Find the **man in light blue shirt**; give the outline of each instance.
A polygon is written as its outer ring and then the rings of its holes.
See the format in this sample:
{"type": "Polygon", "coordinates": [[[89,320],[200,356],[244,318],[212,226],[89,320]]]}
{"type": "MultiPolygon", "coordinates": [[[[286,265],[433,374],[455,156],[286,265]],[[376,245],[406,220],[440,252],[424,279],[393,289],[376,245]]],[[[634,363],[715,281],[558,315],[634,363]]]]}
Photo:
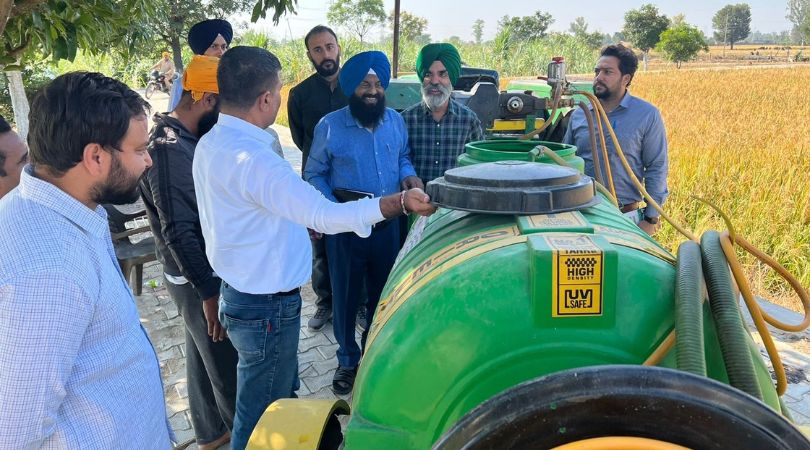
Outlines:
{"type": "MultiPolygon", "coordinates": [[[[655,106],[630,94],[628,88],[638,66],[637,56],[630,49],[619,44],[605,46],[595,68],[594,92],[606,112],[624,153],[636,177],[643,182],[646,190],[659,205],[663,205],[667,197],[668,153],[665,127],[659,111],[655,106]]],[[[652,234],[660,227],[658,211],[651,206],[642,208],[642,195],[632,182],[620,160],[609,134],[605,131],[611,172],[621,211],[648,234],[652,234]]],[[[585,160],[585,174],[594,177],[595,171],[586,118],[582,109],[577,109],[572,115],[564,140],[565,143],[577,146],[577,154],[585,160]]],[[[605,159],[600,157],[600,173],[606,176],[605,159]]],[[[593,114],[594,121],[599,119],[593,114]]]]}
{"type": "Polygon", "coordinates": [[[0,200],[0,324],[0,449],[59,448],[171,449],[171,432],[167,422],[158,358],[140,322],[134,299],[115,257],[103,203],[125,204],[136,201],[138,179],[151,162],[147,149],[147,104],[123,83],[97,73],[73,72],[56,78],[36,95],[31,104],[29,140],[31,165],[25,167],[19,187],[0,200]]]}
{"type": "Polygon", "coordinates": [[[268,51],[254,47],[235,47],[221,58],[217,75],[221,112],[217,124],[198,141],[193,162],[193,178],[207,258],[223,282],[219,308],[220,320],[238,353],[236,413],[231,441],[232,450],[244,449],[256,424],[268,405],[280,398],[294,397],[299,386],[297,352],[300,327],[301,296],[299,287],[308,281],[312,272],[312,255],[308,228],[324,233],[353,232],[363,236],[369,236],[373,224],[410,212],[426,215],[436,211],[421,188],[382,197],[343,204],[330,202],[295,172],[290,164],[272,150],[276,138],[265,131],[275,120],[281,101],[280,61],[268,51]]]}
{"type": "MultiPolygon", "coordinates": [[[[348,98],[349,105],[326,115],[315,128],[312,146],[303,176],[329,200],[343,202],[362,197],[382,197],[408,188],[424,188],[409,159],[407,128],[401,115],[385,106],[384,90],[389,84],[390,66],[384,53],[377,51],[359,53],[347,61],[341,70],[339,84],[348,98]]],[[[366,281],[368,299],[365,305],[367,321],[371,323],[382,290],[399,250],[399,221],[390,220],[376,226],[368,237],[362,237],[348,232],[326,237],[326,247],[333,293],[333,320],[335,337],[339,346],[337,353],[339,366],[334,376],[332,388],[336,394],[345,395],[352,390],[362,350],[355,341],[354,329],[362,281],[366,281]]],[[[368,333],[367,328],[362,335],[363,348],[368,333]]]]}

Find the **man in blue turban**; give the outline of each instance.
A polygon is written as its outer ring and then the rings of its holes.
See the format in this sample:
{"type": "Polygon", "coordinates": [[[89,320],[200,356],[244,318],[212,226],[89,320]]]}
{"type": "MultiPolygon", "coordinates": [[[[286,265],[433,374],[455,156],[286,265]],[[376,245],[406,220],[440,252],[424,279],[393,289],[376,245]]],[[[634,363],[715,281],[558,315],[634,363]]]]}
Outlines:
{"type": "MultiPolygon", "coordinates": [[[[354,56],[345,63],[339,73],[339,84],[348,97],[348,106],[328,114],[315,127],[312,145],[303,176],[328,199],[339,202],[345,202],[364,197],[382,197],[406,189],[423,187],[410,162],[407,131],[402,117],[392,109],[386,108],[384,90],[390,81],[390,65],[384,53],[371,50],[354,56]]],[[[364,306],[360,303],[362,282],[365,278],[367,290],[366,315],[370,324],[383,287],[400,247],[399,220],[389,220],[376,225],[368,237],[362,238],[352,232],[326,236],[326,249],[332,286],[334,334],[339,346],[337,353],[339,366],[333,378],[332,390],[341,396],[351,392],[368,331],[363,332],[360,347],[354,339],[355,321],[358,308],[364,306]]]]}
{"type": "MultiPolygon", "coordinates": [[[[220,58],[228,48],[233,37],[233,32],[231,24],[227,21],[222,19],[210,19],[198,23],[194,25],[189,29],[188,38],[188,43],[195,55],[201,55],[220,58]]],[[[173,111],[179,102],[183,91],[182,82],[176,82],[173,86],[168,107],[168,111],[173,111]]]]}

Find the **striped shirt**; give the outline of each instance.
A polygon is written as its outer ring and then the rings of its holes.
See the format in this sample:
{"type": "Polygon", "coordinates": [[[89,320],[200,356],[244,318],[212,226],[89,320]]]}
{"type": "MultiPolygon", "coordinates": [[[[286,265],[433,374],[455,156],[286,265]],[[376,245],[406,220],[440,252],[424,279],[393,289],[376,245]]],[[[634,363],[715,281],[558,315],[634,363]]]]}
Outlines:
{"type": "Polygon", "coordinates": [[[401,112],[406,124],[411,152],[411,159],[417,174],[425,183],[439,177],[443,176],[445,171],[457,166],[457,157],[464,152],[467,143],[484,139],[481,122],[473,111],[451,99],[447,112],[438,123],[434,120],[431,112],[423,101],[401,112]]]}
{"type": "Polygon", "coordinates": [[[117,263],[112,245],[105,210],[100,206],[92,210],[55,186],[34,176],[30,165],[22,173],[20,186],[0,200],[0,324],[0,449],[54,448],[59,449],[169,449],[171,445],[158,360],[139,318],[134,299],[117,263]]]}

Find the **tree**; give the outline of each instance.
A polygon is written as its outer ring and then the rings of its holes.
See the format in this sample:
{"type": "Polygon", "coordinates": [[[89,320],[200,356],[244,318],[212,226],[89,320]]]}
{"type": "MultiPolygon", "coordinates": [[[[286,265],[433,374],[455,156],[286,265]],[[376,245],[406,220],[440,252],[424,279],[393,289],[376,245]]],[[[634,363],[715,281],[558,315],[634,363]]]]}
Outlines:
{"type": "Polygon", "coordinates": [[[731,49],[733,49],[734,43],[747,37],[750,33],[751,13],[749,4],[734,4],[727,5],[719,10],[714,16],[712,20],[713,27],[715,31],[714,36],[717,41],[725,44],[729,44],[731,49]]]}
{"type": "Polygon", "coordinates": [[[705,41],[705,37],[699,29],[683,22],[671,28],[664,31],[661,35],[661,39],[655,48],[662,52],[667,60],[674,62],[679,69],[682,63],[688,61],[695,59],[699,51],[709,51],[708,47],[705,41]]]}
{"type": "Polygon", "coordinates": [[[646,4],[641,6],[638,10],[630,10],[625,15],[625,22],[623,33],[628,40],[637,48],[643,52],[643,56],[644,70],[647,71],[649,51],[659,42],[661,33],[669,27],[669,21],[665,15],[659,13],[658,9],[653,4],[646,4]]]}
{"type": "Polygon", "coordinates": [[[580,16],[576,18],[569,26],[569,30],[573,35],[587,44],[590,48],[599,48],[604,40],[603,34],[598,32],[588,33],[588,25],[585,20],[585,18],[580,16]]]}
{"type": "Polygon", "coordinates": [[[139,37],[126,34],[123,30],[127,29],[131,20],[138,21],[149,16],[153,9],[145,0],[133,0],[113,2],[100,0],[74,1],[39,0],[19,1],[3,0],[0,4],[0,26],[3,41],[0,53],[0,66],[5,73],[9,84],[9,91],[15,115],[14,119],[18,132],[23,139],[27,138],[29,105],[20,70],[31,60],[50,57],[54,60],[74,58],[78,48],[85,48],[94,53],[115,45],[127,49],[139,37]]]}
{"type": "Polygon", "coordinates": [[[788,13],[786,17],[792,24],[799,37],[801,45],[810,40],[810,33],[801,32],[804,27],[808,27],[808,23],[810,20],[810,0],[788,0],[788,13]]]}
{"type": "Polygon", "coordinates": [[[329,8],[327,15],[328,20],[340,26],[357,35],[362,43],[364,38],[374,27],[384,23],[386,19],[383,0],[336,0],[329,8]]]}
{"type": "Polygon", "coordinates": [[[504,16],[499,22],[499,32],[502,31],[508,33],[510,38],[516,41],[530,41],[545,37],[547,33],[548,28],[554,21],[551,15],[537,10],[532,16],[514,17],[504,16]]]}
{"type": "MultiPolygon", "coordinates": [[[[0,67],[7,74],[17,130],[24,139],[27,133],[28,102],[19,70],[33,61],[49,57],[55,60],[65,59],[72,60],[80,49],[96,54],[112,49],[127,54],[139,44],[150,38],[148,31],[166,11],[160,8],[165,0],[4,0],[0,0],[0,32],[2,36],[2,45],[0,49],[0,67]]],[[[270,10],[274,9],[274,20],[287,11],[292,11],[298,0],[255,0],[254,14],[256,18],[270,10]],[[261,9],[257,14],[256,6],[261,9]]]]}
{"type": "Polygon", "coordinates": [[[473,34],[476,44],[481,44],[482,40],[484,23],[484,19],[477,19],[473,25],[473,34]]]}
{"type": "Polygon", "coordinates": [[[670,20],[670,28],[674,28],[684,24],[686,24],[686,20],[685,15],[683,13],[673,16],[670,20]]]}
{"type": "MultiPolygon", "coordinates": [[[[414,42],[421,41],[428,23],[427,19],[401,10],[400,15],[400,26],[399,31],[401,39],[405,41],[414,42]]],[[[393,29],[394,17],[393,11],[389,16],[389,22],[392,30],[393,29]]]]}

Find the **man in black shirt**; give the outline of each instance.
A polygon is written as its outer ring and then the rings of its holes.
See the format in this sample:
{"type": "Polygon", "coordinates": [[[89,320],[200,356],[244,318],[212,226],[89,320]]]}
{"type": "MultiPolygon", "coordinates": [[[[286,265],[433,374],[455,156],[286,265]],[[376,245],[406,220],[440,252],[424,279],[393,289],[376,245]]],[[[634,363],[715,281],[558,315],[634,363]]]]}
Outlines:
{"type": "Polygon", "coordinates": [[[192,176],[192,162],[199,137],[211,129],[217,120],[219,111],[218,89],[216,77],[219,58],[195,55],[186,70],[183,80],[184,89],[179,104],[172,112],[155,115],[148,148],[153,163],[140,180],[140,190],[155,239],[159,261],[163,264],[165,285],[185,323],[186,331],[186,364],[191,420],[199,449],[215,449],[229,441],[235,413],[237,353],[218,319],[218,305],[221,283],[207,260],[192,176]]]}
{"type": "MultiPolygon", "coordinates": [[[[323,116],[348,105],[347,97],[339,87],[338,76],[340,68],[340,49],[335,32],[326,26],[318,25],[308,32],[305,38],[307,54],[315,69],[315,73],[291,89],[288,99],[288,117],[292,137],[297,146],[302,152],[302,173],[308,159],[315,126],[323,116]]],[[[324,240],[316,238],[313,242],[313,262],[312,285],[317,297],[316,303],[317,311],[308,323],[308,327],[315,332],[319,330],[332,318],[332,292],[324,240]]]]}

